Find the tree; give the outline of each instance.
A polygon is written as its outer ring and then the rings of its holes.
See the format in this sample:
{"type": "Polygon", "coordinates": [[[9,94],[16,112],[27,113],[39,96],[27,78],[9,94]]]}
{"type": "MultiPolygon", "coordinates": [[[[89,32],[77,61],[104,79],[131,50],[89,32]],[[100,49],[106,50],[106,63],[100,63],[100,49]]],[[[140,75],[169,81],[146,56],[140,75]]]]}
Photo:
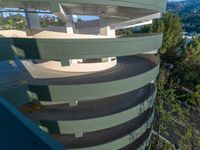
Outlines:
{"type": "MultiPolygon", "coordinates": [[[[2,29],[4,30],[15,29],[21,30],[22,29],[26,29],[27,27],[26,17],[24,15],[20,14],[11,14],[13,13],[10,14],[6,17],[0,16],[0,24],[2,25],[2,29]]],[[[54,16],[46,15],[44,16],[40,16],[40,19],[41,27],[46,27],[53,26],[51,27],[61,26],[65,25],[60,19],[54,16]]]]}
{"type": "Polygon", "coordinates": [[[186,101],[188,105],[190,105],[192,107],[198,107],[196,108],[200,107],[200,85],[196,85],[192,93],[189,93],[187,96],[187,101],[186,101]]]}
{"type": "Polygon", "coordinates": [[[198,84],[200,84],[200,49],[200,37],[198,38],[194,38],[190,44],[185,46],[184,52],[182,57],[181,62],[179,65],[179,72],[181,69],[181,73],[179,77],[182,82],[182,84],[188,88],[192,89],[198,84]]]}
{"type": "Polygon", "coordinates": [[[155,33],[159,33],[163,32],[165,27],[163,26],[165,26],[164,23],[163,19],[156,19],[158,20],[154,20],[153,23],[154,24],[148,25],[143,26],[140,30],[140,32],[145,33],[151,33],[151,32],[155,33]]]}
{"type": "Polygon", "coordinates": [[[168,84],[170,79],[169,76],[170,76],[169,72],[166,69],[162,68],[161,67],[160,72],[158,79],[158,93],[156,99],[156,119],[157,127],[156,125],[157,131],[157,138],[156,143],[158,144],[160,141],[160,134],[164,135],[168,135],[168,123],[172,121],[170,119],[172,113],[177,111],[177,109],[175,103],[176,98],[175,89],[167,87],[170,85],[168,84]],[[166,104],[167,102],[167,106],[166,104]]]}
{"type": "Polygon", "coordinates": [[[168,2],[167,9],[169,12],[174,13],[180,16],[181,20],[181,21],[183,24],[185,31],[191,33],[200,33],[200,1],[198,0],[186,0],[184,1],[176,1],[168,2]]]}
{"type": "Polygon", "coordinates": [[[58,18],[54,16],[46,15],[42,16],[40,16],[40,19],[41,27],[50,27],[63,26],[66,24],[64,23],[58,18]]]}
{"type": "Polygon", "coordinates": [[[125,28],[127,29],[122,29],[116,30],[116,35],[124,35],[124,36],[133,34],[133,28],[125,28]]]}
{"type": "Polygon", "coordinates": [[[180,47],[183,41],[182,38],[182,32],[183,32],[181,23],[179,17],[173,14],[167,13],[163,16],[164,27],[163,32],[164,36],[163,41],[163,43],[161,48],[159,52],[160,53],[163,60],[167,62],[174,63],[177,59],[180,47]]]}
{"type": "Polygon", "coordinates": [[[3,28],[4,30],[13,29],[25,29],[26,27],[26,21],[25,16],[23,16],[20,14],[9,14],[9,16],[3,18],[3,28]]]}
{"type": "MultiPolygon", "coordinates": [[[[186,150],[198,150],[200,147],[200,138],[199,133],[195,132],[197,131],[198,120],[199,116],[199,107],[195,107],[198,109],[191,109],[187,107],[183,107],[179,101],[179,98],[183,95],[178,95],[176,91],[178,87],[171,77],[169,71],[162,67],[161,68],[158,80],[158,92],[156,100],[156,108],[157,138],[156,143],[160,146],[162,145],[163,148],[167,146],[166,144],[160,144],[163,143],[160,139],[160,135],[164,136],[165,137],[172,137],[177,139],[177,143],[173,143],[171,140],[172,144],[176,144],[179,143],[180,148],[186,150]]],[[[199,101],[200,95],[196,95],[200,93],[200,86],[196,86],[196,91],[194,95],[192,93],[191,98],[192,99],[198,99],[199,101]]]]}
{"type": "MultiPolygon", "coordinates": [[[[198,133],[196,124],[195,124],[193,119],[197,119],[198,121],[198,117],[197,118],[196,114],[198,115],[199,113],[199,109],[195,110],[191,110],[187,108],[182,108],[181,111],[182,111],[181,116],[181,122],[183,122],[185,129],[184,133],[180,133],[183,135],[180,139],[179,142],[182,148],[182,149],[189,150],[199,150],[200,148],[200,134],[198,133]],[[193,116],[196,116],[196,117],[193,118],[193,116]]],[[[199,123],[197,120],[197,124],[199,123]]]]}
{"type": "Polygon", "coordinates": [[[163,42],[162,46],[159,51],[159,53],[162,59],[162,61],[169,63],[175,63],[179,55],[180,46],[181,46],[183,42],[182,37],[183,29],[182,31],[182,26],[180,20],[180,18],[176,15],[169,13],[165,13],[162,18],[154,21],[152,25],[145,26],[141,28],[141,32],[149,32],[158,33],[162,32],[163,34],[163,42]]]}

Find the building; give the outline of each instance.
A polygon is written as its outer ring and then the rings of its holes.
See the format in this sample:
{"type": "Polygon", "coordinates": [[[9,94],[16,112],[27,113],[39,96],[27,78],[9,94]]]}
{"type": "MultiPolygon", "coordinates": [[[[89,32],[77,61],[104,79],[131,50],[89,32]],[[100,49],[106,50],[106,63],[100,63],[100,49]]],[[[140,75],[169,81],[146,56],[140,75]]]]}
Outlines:
{"type": "MultiPolygon", "coordinates": [[[[162,44],[162,34],[137,34],[127,37],[116,37],[115,30],[123,28],[142,25],[160,17],[165,10],[166,4],[166,0],[95,0],[91,1],[85,0],[30,0],[0,0],[0,7],[7,11],[24,11],[26,15],[28,29],[24,31],[14,30],[4,31],[0,31],[1,36],[0,41],[0,96],[14,105],[42,129],[50,134],[60,143],[70,150],[96,150],[135,149],[142,150],[149,149],[151,141],[152,121],[154,117],[154,101],[156,94],[156,87],[154,82],[159,72],[159,58],[155,55],[162,44]],[[49,28],[43,29],[40,24],[38,13],[42,13],[51,12],[59,17],[67,25],[63,28],[49,28]],[[75,22],[72,15],[98,16],[95,20],[75,22]]],[[[39,149],[40,144],[34,144],[34,149],[39,149]]],[[[12,139],[14,144],[18,139],[12,139]]]]}

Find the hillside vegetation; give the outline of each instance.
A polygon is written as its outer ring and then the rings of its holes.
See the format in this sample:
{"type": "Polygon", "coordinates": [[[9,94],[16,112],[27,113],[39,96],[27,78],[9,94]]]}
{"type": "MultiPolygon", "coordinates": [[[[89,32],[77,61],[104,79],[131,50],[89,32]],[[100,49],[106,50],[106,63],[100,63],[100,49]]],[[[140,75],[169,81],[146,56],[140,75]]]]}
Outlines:
{"type": "Polygon", "coordinates": [[[169,2],[167,8],[169,12],[177,14],[181,19],[182,24],[183,22],[183,26],[186,32],[193,33],[200,33],[200,0],[187,0],[185,1],[169,2]]]}

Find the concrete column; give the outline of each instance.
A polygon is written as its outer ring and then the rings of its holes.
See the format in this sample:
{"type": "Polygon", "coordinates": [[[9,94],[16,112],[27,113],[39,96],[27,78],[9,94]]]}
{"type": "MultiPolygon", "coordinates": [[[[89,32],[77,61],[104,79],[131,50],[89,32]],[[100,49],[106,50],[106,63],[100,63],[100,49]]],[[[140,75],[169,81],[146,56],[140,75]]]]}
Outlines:
{"type": "MultiPolygon", "coordinates": [[[[3,26],[3,21],[1,19],[0,24],[0,30],[2,30],[4,25],[3,26]]],[[[3,18],[3,14],[1,12],[0,17],[3,18]]]]}
{"type": "Polygon", "coordinates": [[[60,12],[55,12],[54,14],[65,23],[66,23],[66,33],[70,33],[73,34],[75,29],[75,25],[74,24],[72,15],[66,15],[64,10],[62,6],[59,4],[60,12]]]}
{"type": "Polygon", "coordinates": [[[72,22],[67,21],[66,24],[66,32],[69,33],[73,34],[74,32],[75,27],[73,22],[71,21],[72,22]]]}
{"type": "Polygon", "coordinates": [[[73,20],[73,16],[71,15],[66,15],[66,32],[69,33],[73,34],[75,29],[75,25],[73,20]]]}
{"type": "Polygon", "coordinates": [[[26,13],[27,22],[28,26],[29,29],[40,30],[41,30],[40,19],[39,20],[39,15],[36,14],[38,13],[26,13]]]}
{"type": "Polygon", "coordinates": [[[109,25],[112,21],[110,18],[102,17],[100,17],[99,26],[100,24],[100,35],[111,37],[113,37],[114,39],[115,35],[115,30],[112,30],[109,25]]]}

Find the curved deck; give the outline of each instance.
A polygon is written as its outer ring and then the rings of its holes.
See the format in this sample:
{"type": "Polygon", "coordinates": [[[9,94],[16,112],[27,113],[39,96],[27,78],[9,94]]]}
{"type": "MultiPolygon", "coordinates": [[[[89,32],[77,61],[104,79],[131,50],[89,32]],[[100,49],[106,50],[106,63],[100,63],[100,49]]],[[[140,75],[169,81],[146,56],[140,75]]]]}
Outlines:
{"type": "MultiPolygon", "coordinates": [[[[151,128],[151,124],[154,116],[153,109],[150,109],[143,114],[139,117],[136,118],[121,125],[117,126],[107,129],[83,134],[83,136],[77,138],[72,135],[60,134],[53,134],[53,135],[58,141],[64,145],[68,145],[69,149],[83,150],[98,149],[96,150],[103,149],[118,149],[122,148],[131,143],[137,139],[141,136],[147,131],[151,128]],[[136,125],[135,121],[136,122],[138,123],[136,125]]],[[[144,141],[148,140],[148,135],[143,139],[139,141],[143,144],[144,141]]]]}
{"type": "Polygon", "coordinates": [[[155,91],[155,85],[153,84],[148,84],[141,88],[124,94],[97,100],[95,101],[87,101],[79,102],[79,104],[75,107],[70,107],[65,104],[67,103],[59,104],[49,103],[38,101],[30,103],[23,104],[20,108],[22,110],[31,110],[33,105],[37,105],[42,107],[38,110],[32,112],[30,111],[24,111],[28,117],[32,119],[33,121],[46,120],[83,120],[85,119],[101,117],[114,114],[136,107],[142,103],[144,103],[155,91]]]}
{"type": "Polygon", "coordinates": [[[54,12],[58,12],[60,11],[59,4],[63,5],[66,4],[75,4],[79,5],[79,8],[84,5],[90,5],[107,6],[124,7],[138,8],[143,10],[148,10],[161,12],[165,12],[167,0],[150,0],[152,1],[146,0],[139,0],[141,1],[135,0],[112,0],[100,0],[102,1],[96,0],[91,1],[83,0],[85,1],[81,0],[31,0],[31,2],[28,0],[1,0],[1,3],[0,3],[3,7],[7,7],[22,8],[28,8],[26,7],[31,5],[30,4],[34,5],[36,8],[45,9],[50,9],[50,11],[54,12]]]}
{"type": "Polygon", "coordinates": [[[159,49],[162,43],[162,34],[149,34],[137,35],[137,34],[133,37],[127,37],[112,39],[114,38],[101,38],[93,39],[95,38],[87,39],[56,39],[34,38],[16,38],[12,37],[8,38],[0,38],[0,60],[12,59],[19,58],[35,59],[46,60],[57,60],[61,61],[63,65],[67,64],[69,59],[90,58],[94,58],[109,57],[118,56],[116,57],[123,56],[134,55],[153,51],[159,49]]]}
{"type": "Polygon", "coordinates": [[[5,69],[1,74],[0,78],[2,78],[1,88],[10,88],[8,87],[10,81],[14,84],[25,84],[30,85],[29,89],[31,93],[37,96],[36,99],[44,100],[59,101],[65,101],[70,103],[74,103],[78,101],[83,101],[92,100],[114,96],[129,92],[139,88],[147,84],[156,78],[159,70],[159,61],[156,56],[150,55],[140,55],[142,56],[126,57],[119,59],[118,66],[108,70],[100,72],[89,74],[85,74],[83,75],[79,74],[56,72],[49,70],[31,68],[29,64],[29,71],[27,71],[24,66],[19,63],[17,69],[15,66],[17,63],[13,66],[9,67],[11,65],[3,63],[3,65],[5,69]],[[64,78],[63,76],[69,76],[64,78]]]}
{"type": "MultiPolygon", "coordinates": [[[[59,116],[57,119],[57,116],[53,115],[50,117],[41,120],[43,120],[42,122],[50,126],[54,124],[57,124],[58,129],[59,127],[59,132],[65,134],[77,134],[82,133],[95,131],[104,129],[119,125],[124,123],[139,116],[140,115],[145,111],[153,106],[155,97],[155,91],[153,94],[148,97],[145,101],[137,105],[125,110],[112,114],[108,114],[105,116],[98,116],[94,118],[76,119],[67,119],[63,113],[62,117],[64,118],[59,119],[59,116]]],[[[118,108],[120,107],[119,105],[118,108]]]]}

